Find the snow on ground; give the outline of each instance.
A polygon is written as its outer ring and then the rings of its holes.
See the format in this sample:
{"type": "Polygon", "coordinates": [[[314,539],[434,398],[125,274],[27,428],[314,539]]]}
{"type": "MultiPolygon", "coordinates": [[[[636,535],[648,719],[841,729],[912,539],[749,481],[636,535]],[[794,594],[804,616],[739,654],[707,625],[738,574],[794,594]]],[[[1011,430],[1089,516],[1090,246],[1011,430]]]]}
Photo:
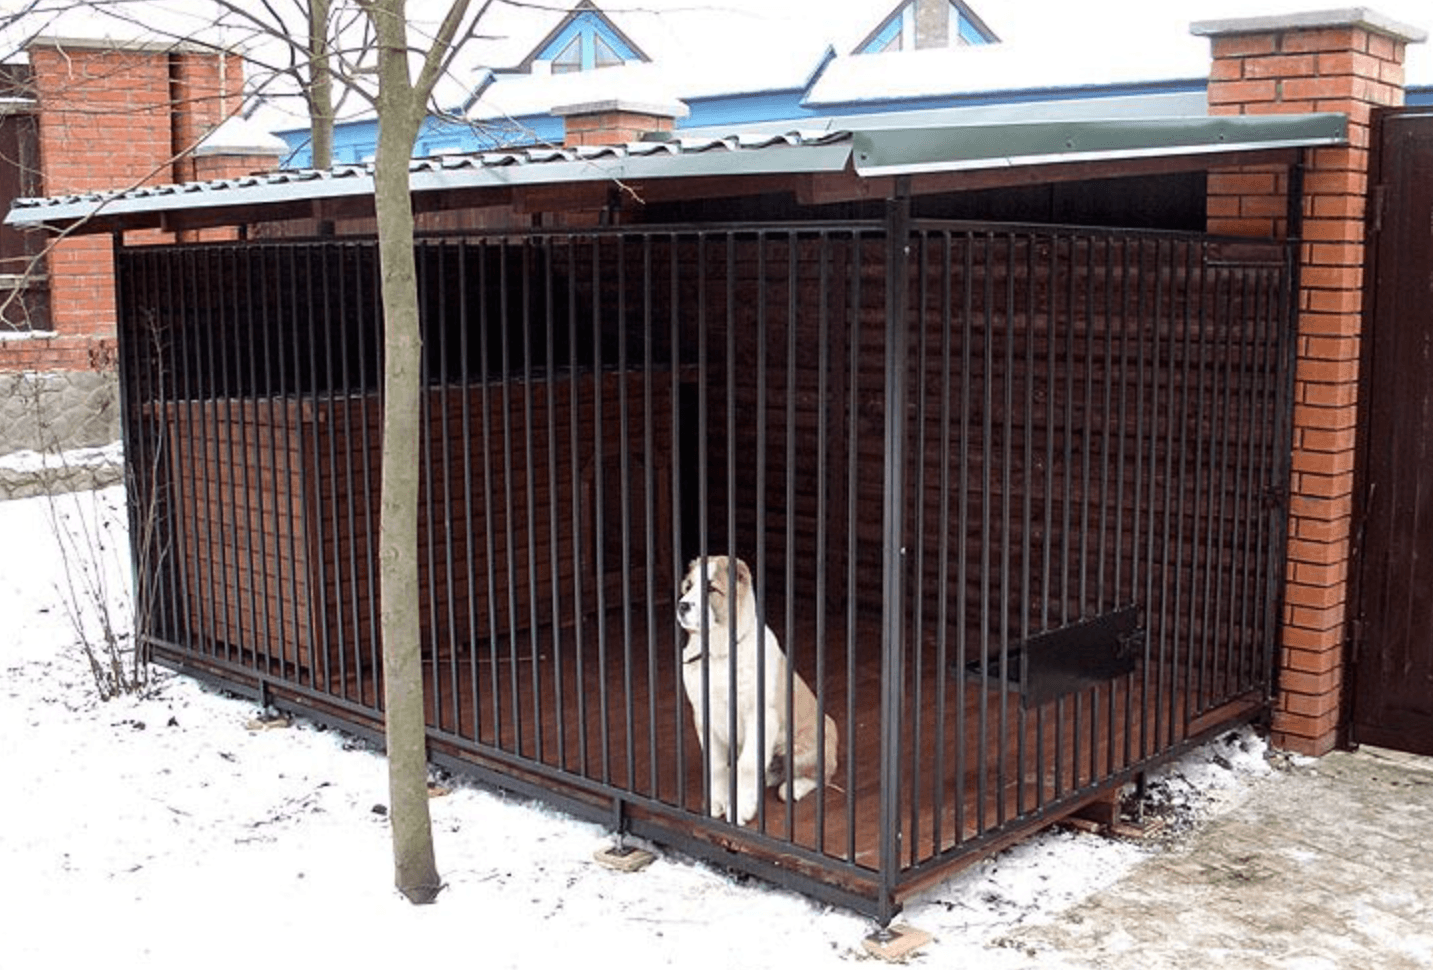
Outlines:
{"type": "MultiPolygon", "coordinates": [[[[664,852],[643,874],[623,875],[595,865],[591,854],[610,842],[601,827],[461,781],[432,803],[438,861],[447,886],[435,906],[413,907],[392,889],[388,835],[384,762],[366,743],[305,721],[281,730],[250,730],[256,707],[170,673],[157,671],[146,695],[99,702],[60,595],[63,571],[45,498],[0,502],[0,769],[5,795],[0,798],[0,968],[66,966],[141,967],[370,966],[542,966],[561,960],[599,966],[842,966],[867,959],[860,942],[873,927],[866,919],[664,852]]],[[[975,866],[910,902],[901,918],[937,936],[919,959],[930,966],[1016,967],[1024,957],[1000,945],[1002,936],[1020,925],[1047,919],[1118,879],[1163,844],[1141,846],[1056,828],[975,866]]],[[[1160,811],[1186,821],[1236,803],[1268,769],[1261,739],[1245,730],[1194,752],[1152,777],[1151,793],[1160,811]]],[[[56,505],[62,528],[101,538],[117,592],[124,588],[122,489],[66,496],[56,505]]]]}

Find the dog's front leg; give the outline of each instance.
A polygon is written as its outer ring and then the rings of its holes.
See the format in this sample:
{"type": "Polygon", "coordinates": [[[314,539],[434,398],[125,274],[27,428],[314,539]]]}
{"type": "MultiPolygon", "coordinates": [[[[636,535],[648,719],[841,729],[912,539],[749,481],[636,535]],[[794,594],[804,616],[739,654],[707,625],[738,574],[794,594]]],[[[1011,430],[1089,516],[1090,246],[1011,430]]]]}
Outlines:
{"type": "Polygon", "coordinates": [[[728,816],[730,785],[729,759],[730,753],[728,745],[714,735],[706,752],[708,763],[708,774],[710,786],[710,800],[711,816],[723,819],[728,816]]]}
{"type": "Polygon", "coordinates": [[[744,726],[744,742],[739,753],[737,767],[737,812],[739,823],[744,824],[755,818],[760,800],[764,793],[767,767],[770,763],[776,742],[773,720],[768,717],[763,746],[758,746],[758,719],[753,715],[744,726]]]}

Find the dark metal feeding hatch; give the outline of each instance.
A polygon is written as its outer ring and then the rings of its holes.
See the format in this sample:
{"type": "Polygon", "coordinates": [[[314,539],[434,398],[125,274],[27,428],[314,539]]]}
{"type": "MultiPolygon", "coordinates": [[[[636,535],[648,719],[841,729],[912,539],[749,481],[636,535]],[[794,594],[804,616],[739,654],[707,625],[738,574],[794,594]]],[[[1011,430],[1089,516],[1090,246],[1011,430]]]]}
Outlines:
{"type": "MultiPolygon", "coordinates": [[[[1009,651],[1006,657],[1004,687],[1019,694],[1022,707],[1029,709],[1104,683],[1133,672],[1144,650],[1146,631],[1139,623],[1139,607],[1129,606],[1030,637],[1009,651]]],[[[966,664],[967,678],[984,676],[1000,681],[1002,657],[996,656],[966,664]]]]}

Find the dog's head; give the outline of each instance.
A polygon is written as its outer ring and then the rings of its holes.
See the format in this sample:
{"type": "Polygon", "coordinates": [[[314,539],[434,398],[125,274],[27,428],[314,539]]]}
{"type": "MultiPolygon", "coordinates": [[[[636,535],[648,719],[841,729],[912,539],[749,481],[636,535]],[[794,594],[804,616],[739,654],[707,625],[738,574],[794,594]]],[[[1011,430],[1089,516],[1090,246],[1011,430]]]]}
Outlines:
{"type": "Polygon", "coordinates": [[[678,623],[689,632],[700,633],[703,627],[703,613],[705,609],[707,630],[728,629],[732,617],[736,617],[738,624],[746,611],[753,609],[751,572],[744,561],[723,556],[713,556],[703,559],[699,557],[690,563],[681,585],[680,598],[676,607],[678,623]]]}

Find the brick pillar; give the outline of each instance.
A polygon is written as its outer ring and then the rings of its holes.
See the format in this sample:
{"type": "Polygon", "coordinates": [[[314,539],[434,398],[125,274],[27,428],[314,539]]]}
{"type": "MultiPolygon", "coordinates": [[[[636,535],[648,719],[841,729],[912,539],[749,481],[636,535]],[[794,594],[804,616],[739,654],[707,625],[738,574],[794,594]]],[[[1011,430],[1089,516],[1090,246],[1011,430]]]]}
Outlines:
{"type": "MultiPolygon", "coordinates": [[[[42,190],[49,195],[91,192],[171,180],[170,80],[168,57],[161,52],[140,46],[118,49],[109,43],[40,40],[29,45],[38,120],[42,190]]],[[[47,272],[54,337],[47,341],[37,365],[41,369],[85,369],[115,336],[115,314],[111,243],[104,235],[59,240],[49,254],[47,272]]]]}
{"type": "Polygon", "coordinates": [[[221,55],[205,52],[180,51],[170,55],[171,63],[173,110],[172,123],[172,153],[177,159],[173,178],[175,182],[203,180],[207,177],[199,174],[195,159],[191,154],[204,139],[240,109],[242,101],[243,70],[241,57],[231,54],[221,55]]]}
{"type": "Polygon", "coordinates": [[[646,134],[673,131],[676,119],[689,114],[687,107],[679,101],[659,104],[647,104],[618,100],[603,101],[555,107],[551,113],[564,118],[564,147],[615,145],[638,141],[646,134]]]}
{"type": "MultiPolygon", "coordinates": [[[[1402,104],[1405,44],[1423,39],[1422,33],[1361,8],[1326,13],[1197,23],[1192,31],[1212,39],[1213,59],[1208,92],[1210,114],[1341,112],[1350,118],[1347,147],[1315,149],[1308,156],[1305,172],[1289,536],[1274,743],[1302,753],[1323,754],[1335,747],[1339,735],[1345,655],[1363,285],[1365,280],[1364,219],[1368,187],[1370,128],[1374,107],[1402,104]]],[[[1210,232],[1277,238],[1286,235],[1287,171],[1281,167],[1214,171],[1209,176],[1208,225],[1210,232]]]]}
{"type": "MultiPolygon", "coordinates": [[[[41,37],[29,43],[38,131],[42,191],[48,195],[95,192],[192,179],[196,170],[190,160],[175,161],[240,105],[242,63],[238,56],[172,49],[172,45],[124,44],[106,40],[56,40],[41,37]]],[[[83,236],[56,241],[47,262],[52,337],[15,346],[0,345],[0,370],[21,367],[44,370],[83,369],[105,365],[114,338],[116,318],[111,243],[107,236],[83,236]]],[[[136,241],[168,238],[164,233],[150,232],[130,236],[136,241]]]]}

